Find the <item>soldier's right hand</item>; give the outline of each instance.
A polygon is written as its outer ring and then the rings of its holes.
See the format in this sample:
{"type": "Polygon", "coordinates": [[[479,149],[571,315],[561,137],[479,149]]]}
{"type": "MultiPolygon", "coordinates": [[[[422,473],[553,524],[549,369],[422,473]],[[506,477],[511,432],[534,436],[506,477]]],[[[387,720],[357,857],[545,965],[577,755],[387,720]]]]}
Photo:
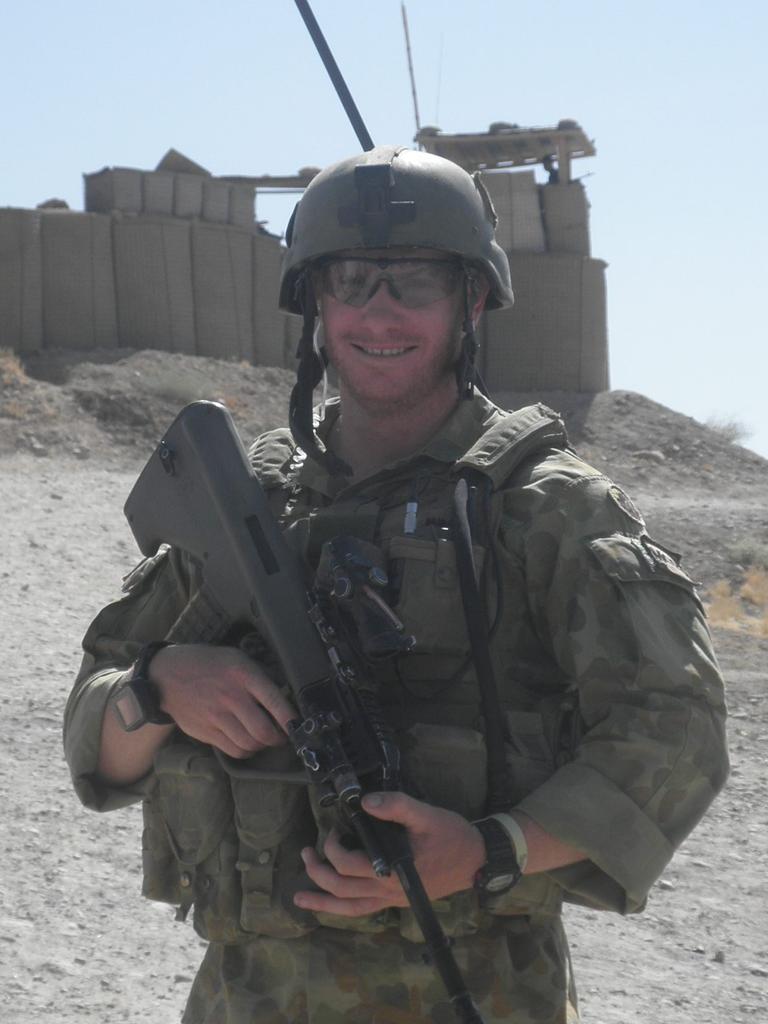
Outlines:
{"type": "Polygon", "coordinates": [[[205,645],[175,645],[159,650],[150,663],[150,677],[160,690],[162,710],[171,715],[181,730],[191,737],[214,746],[232,757],[245,758],[266,747],[282,745],[287,740],[287,722],[297,717],[296,710],[260,666],[237,648],[205,645]]]}

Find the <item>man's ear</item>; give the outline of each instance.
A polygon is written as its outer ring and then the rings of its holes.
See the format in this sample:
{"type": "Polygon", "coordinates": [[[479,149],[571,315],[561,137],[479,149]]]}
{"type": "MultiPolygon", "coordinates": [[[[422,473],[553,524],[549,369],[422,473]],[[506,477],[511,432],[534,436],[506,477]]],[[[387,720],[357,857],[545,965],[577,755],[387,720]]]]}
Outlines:
{"type": "Polygon", "coordinates": [[[473,282],[471,298],[472,302],[471,313],[473,322],[476,327],[484,308],[487,298],[490,291],[490,287],[485,277],[477,277],[473,282]]]}

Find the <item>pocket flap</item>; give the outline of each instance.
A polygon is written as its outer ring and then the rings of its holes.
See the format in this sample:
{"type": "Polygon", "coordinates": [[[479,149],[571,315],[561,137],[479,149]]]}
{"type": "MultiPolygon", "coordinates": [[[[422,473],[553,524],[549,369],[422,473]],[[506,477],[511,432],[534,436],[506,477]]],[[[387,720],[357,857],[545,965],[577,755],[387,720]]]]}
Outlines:
{"type": "Polygon", "coordinates": [[[233,817],[233,804],[226,776],[210,750],[184,742],[161,748],[155,758],[158,807],[176,856],[183,865],[192,867],[206,859],[219,844],[233,817]]]}
{"type": "Polygon", "coordinates": [[[692,590],[695,584],[680,566],[673,554],[647,536],[633,537],[622,534],[615,534],[610,536],[594,539],[587,542],[588,547],[599,563],[604,571],[610,578],[622,583],[649,581],[663,581],[692,590]]]}

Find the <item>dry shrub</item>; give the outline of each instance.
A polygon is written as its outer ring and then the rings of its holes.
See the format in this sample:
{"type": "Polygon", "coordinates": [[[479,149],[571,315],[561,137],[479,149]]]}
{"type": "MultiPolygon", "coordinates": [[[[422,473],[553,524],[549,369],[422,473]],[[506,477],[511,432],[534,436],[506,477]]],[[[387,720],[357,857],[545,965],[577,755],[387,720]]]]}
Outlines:
{"type": "Polygon", "coordinates": [[[705,422],[705,426],[710,430],[717,434],[724,440],[732,444],[739,444],[750,437],[754,431],[742,422],[734,418],[712,415],[705,422]]]}
{"type": "Polygon", "coordinates": [[[737,596],[733,594],[728,580],[721,580],[712,585],[709,591],[709,599],[707,603],[707,610],[709,619],[712,624],[730,628],[739,628],[742,615],[742,606],[737,596]]]}
{"type": "Polygon", "coordinates": [[[25,418],[29,412],[27,404],[23,403],[16,399],[9,400],[0,402],[0,415],[4,418],[20,420],[25,418]]]}
{"type": "Polygon", "coordinates": [[[761,568],[753,568],[747,572],[744,582],[741,587],[740,594],[741,598],[759,610],[768,611],[768,572],[761,568]]]}
{"type": "Polygon", "coordinates": [[[751,566],[761,569],[768,570],[768,543],[753,536],[746,536],[728,546],[728,552],[732,559],[741,566],[751,566]]]}
{"type": "Polygon", "coordinates": [[[0,385],[4,387],[17,386],[28,382],[28,378],[21,362],[17,355],[12,350],[5,348],[0,348],[0,385]]]}
{"type": "Polygon", "coordinates": [[[762,636],[768,636],[768,571],[754,568],[748,572],[740,586],[732,585],[726,580],[720,580],[710,588],[707,603],[708,618],[712,624],[726,629],[739,630],[762,636]]]}

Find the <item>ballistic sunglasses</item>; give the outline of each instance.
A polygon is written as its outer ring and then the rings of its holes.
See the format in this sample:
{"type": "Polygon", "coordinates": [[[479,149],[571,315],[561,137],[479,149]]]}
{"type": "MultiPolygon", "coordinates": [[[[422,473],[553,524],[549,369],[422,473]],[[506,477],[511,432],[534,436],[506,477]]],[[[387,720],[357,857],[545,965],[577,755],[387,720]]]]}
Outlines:
{"type": "Polygon", "coordinates": [[[319,286],[326,294],[343,303],[360,309],[372,298],[382,281],[386,283],[392,296],[406,307],[412,309],[421,308],[453,294],[465,271],[461,263],[450,259],[355,257],[331,258],[323,262],[318,269],[319,286]]]}

